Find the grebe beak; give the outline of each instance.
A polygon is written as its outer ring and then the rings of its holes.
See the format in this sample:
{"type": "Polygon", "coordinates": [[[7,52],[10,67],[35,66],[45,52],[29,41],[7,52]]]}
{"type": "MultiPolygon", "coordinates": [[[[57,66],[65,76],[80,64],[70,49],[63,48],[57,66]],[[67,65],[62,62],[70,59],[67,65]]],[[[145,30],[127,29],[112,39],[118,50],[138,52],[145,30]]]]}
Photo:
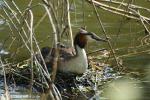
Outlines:
{"type": "Polygon", "coordinates": [[[107,39],[105,39],[101,38],[94,33],[92,32],[88,32],[88,39],[91,40],[92,39],[93,40],[106,42],[109,40],[107,39]]]}

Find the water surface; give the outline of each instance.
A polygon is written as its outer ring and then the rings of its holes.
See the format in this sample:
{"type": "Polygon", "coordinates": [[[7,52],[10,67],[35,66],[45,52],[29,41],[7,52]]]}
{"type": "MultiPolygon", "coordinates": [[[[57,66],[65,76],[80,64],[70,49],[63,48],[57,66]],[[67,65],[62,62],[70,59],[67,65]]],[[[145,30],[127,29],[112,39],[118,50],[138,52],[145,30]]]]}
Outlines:
{"type": "MultiPolygon", "coordinates": [[[[127,68],[127,72],[124,76],[128,76],[129,80],[134,77],[135,81],[132,83],[138,87],[136,88],[142,88],[143,92],[144,95],[142,100],[149,100],[150,96],[149,95],[149,81],[150,77],[149,73],[150,61],[149,63],[150,57],[150,51],[142,52],[150,49],[150,45],[143,45],[141,44],[141,40],[145,35],[145,31],[141,23],[140,23],[135,20],[128,20],[122,16],[118,16],[109,12],[99,9],[98,11],[104,27],[106,31],[106,32],[111,39],[111,43],[112,47],[116,50],[116,55],[119,56],[122,61],[124,67],[127,68]]],[[[71,22],[74,36],[80,27],[86,26],[87,30],[90,31],[94,32],[98,35],[104,38],[106,38],[105,37],[98,23],[98,21],[94,12],[92,5],[91,5],[87,3],[84,4],[84,9],[81,8],[83,8],[82,3],[80,0],[74,0],[74,4],[72,4],[71,13],[71,22]]],[[[2,43],[4,49],[10,52],[10,56],[9,57],[14,60],[13,61],[17,63],[18,62],[29,58],[29,53],[27,49],[23,46],[23,43],[19,35],[18,37],[15,32],[12,34],[7,23],[6,23],[4,19],[0,18],[0,43],[2,43]]],[[[35,30],[35,35],[37,39],[40,43],[40,47],[46,46],[52,44],[52,37],[51,32],[52,34],[51,26],[47,20],[48,20],[47,16],[42,23],[35,30]]],[[[34,25],[36,25],[37,21],[43,16],[44,12],[44,8],[43,8],[39,6],[33,8],[34,20],[34,25]]],[[[90,43],[87,47],[87,51],[90,52],[96,49],[103,48],[105,48],[109,50],[109,47],[107,43],[90,43]]],[[[146,7],[150,9],[150,2],[146,0],[134,0],[134,4],[141,6],[146,7]]],[[[28,3],[27,1],[19,0],[14,0],[22,11],[26,8],[28,3]]],[[[150,18],[150,14],[147,12],[142,12],[144,15],[150,18]]],[[[35,0],[34,2],[33,0],[33,5],[36,5],[41,0],[35,0]]],[[[0,1],[1,6],[4,6],[2,1],[0,1]]],[[[124,0],[125,2],[129,2],[129,0],[124,0]]],[[[0,12],[4,13],[1,8],[0,12]]],[[[123,1],[121,0],[116,0],[119,1],[123,1]]]]}

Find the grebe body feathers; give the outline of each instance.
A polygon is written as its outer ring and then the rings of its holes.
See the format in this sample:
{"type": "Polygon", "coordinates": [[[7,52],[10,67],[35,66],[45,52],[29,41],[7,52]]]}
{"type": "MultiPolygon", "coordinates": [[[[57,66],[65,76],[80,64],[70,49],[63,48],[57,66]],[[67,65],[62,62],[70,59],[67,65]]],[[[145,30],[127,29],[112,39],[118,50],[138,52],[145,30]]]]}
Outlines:
{"type": "MultiPolygon", "coordinates": [[[[95,34],[91,32],[87,32],[86,30],[81,29],[76,35],[74,39],[74,48],[69,48],[61,47],[59,48],[58,46],[59,53],[59,57],[58,64],[57,69],[58,67],[58,71],[63,72],[69,72],[78,74],[82,74],[87,70],[88,66],[88,62],[86,53],[85,49],[84,49],[86,45],[88,40],[91,39],[98,41],[104,41],[104,42],[108,41],[99,37],[95,34]]],[[[45,61],[47,67],[50,68],[52,67],[52,64],[55,50],[52,49],[48,47],[45,47],[41,49],[41,53],[45,61]],[[51,55],[48,54],[51,53],[51,55]]]]}

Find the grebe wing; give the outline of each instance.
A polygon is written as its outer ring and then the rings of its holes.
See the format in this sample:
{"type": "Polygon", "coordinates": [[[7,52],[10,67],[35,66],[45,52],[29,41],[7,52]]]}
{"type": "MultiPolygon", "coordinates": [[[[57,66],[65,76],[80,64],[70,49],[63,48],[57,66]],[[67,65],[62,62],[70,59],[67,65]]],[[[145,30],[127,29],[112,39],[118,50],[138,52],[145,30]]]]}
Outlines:
{"type": "MultiPolygon", "coordinates": [[[[67,60],[74,56],[75,54],[75,50],[73,48],[69,48],[61,47],[63,48],[58,48],[59,52],[59,56],[60,60],[67,60]]],[[[41,53],[44,59],[49,59],[50,60],[54,57],[55,51],[55,49],[53,48],[48,47],[44,47],[41,49],[41,53]]]]}

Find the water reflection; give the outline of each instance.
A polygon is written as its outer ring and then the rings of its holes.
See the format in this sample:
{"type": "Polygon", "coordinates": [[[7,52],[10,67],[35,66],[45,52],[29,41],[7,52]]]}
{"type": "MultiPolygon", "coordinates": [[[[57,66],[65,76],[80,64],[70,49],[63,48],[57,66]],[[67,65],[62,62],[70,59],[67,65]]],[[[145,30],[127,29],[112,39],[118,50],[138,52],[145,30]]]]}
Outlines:
{"type": "Polygon", "coordinates": [[[117,79],[119,80],[115,80],[108,84],[107,86],[109,86],[105,89],[104,96],[108,98],[110,99],[108,100],[141,100],[143,92],[144,91],[140,88],[141,86],[135,83],[137,82],[135,80],[127,79],[117,79]]]}
{"type": "Polygon", "coordinates": [[[4,3],[3,0],[0,0],[0,9],[6,5],[4,3]]]}
{"type": "Polygon", "coordinates": [[[3,48],[3,44],[1,43],[0,43],[0,56],[4,55],[8,55],[10,53],[7,51],[3,48]]]}
{"type": "MultiPolygon", "coordinates": [[[[10,96],[12,100],[40,100],[40,96],[35,92],[33,90],[32,94],[30,93],[28,87],[23,86],[19,86],[9,85],[8,89],[9,88],[8,92],[9,91],[10,96]]],[[[1,79],[0,82],[0,100],[6,100],[5,92],[4,87],[4,83],[2,77],[0,79],[1,79]]]]}

